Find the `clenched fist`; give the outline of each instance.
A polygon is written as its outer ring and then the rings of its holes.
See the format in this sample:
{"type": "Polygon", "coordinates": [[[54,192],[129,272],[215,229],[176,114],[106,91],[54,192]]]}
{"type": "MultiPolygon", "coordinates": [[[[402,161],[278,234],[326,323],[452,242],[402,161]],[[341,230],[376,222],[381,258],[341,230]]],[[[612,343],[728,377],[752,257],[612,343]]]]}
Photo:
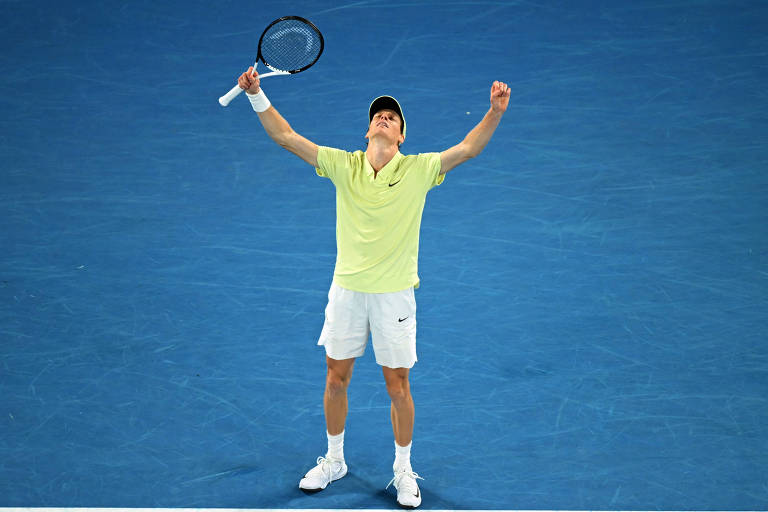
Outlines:
{"type": "Polygon", "coordinates": [[[494,82],[491,89],[490,98],[491,107],[493,111],[501,113],[505,112],[508,106],[510,95],[510,90],[506,83],[495,81],[494,82]]]}
{"type": "Polygon", "coordinates": [[[247,71],[242,74],[238,79],[238,83],[239,87],[245,91],[250,94],[257,94],[260,89],[260,81],[257,72],[252,68],[254,67],[249,67],[247,71]]]}

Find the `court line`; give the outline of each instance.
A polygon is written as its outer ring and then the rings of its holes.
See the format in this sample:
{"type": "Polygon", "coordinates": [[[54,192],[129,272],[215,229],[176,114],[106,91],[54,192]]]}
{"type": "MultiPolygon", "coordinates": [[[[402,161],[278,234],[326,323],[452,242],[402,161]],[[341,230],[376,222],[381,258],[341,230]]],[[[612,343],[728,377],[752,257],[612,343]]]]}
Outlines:
{"type": "MultiPolygon", "coordinates": [[[[360,512],[364,510],[368,512],[387,512],[396,511],[401,512],[401,509],[250,509],[204,508],[103,508],[70,507],[0,507],[0,512],[360,512]]],[[[423,509],[427,512],[597,512],[589,510],[474,510],[452,510],[448,509],[438,510],[423,509]]],[[[736,512],[734,511],[653,511],[656,512],[736,512]]],[[[617,510],[601,510],[599,512],[630,512],[617,510]]],[[[631,512],[652,512],[632,510],[631,512]]],[[[742,512],[759,512],[757,511],[738,511],[742,512]]]]}

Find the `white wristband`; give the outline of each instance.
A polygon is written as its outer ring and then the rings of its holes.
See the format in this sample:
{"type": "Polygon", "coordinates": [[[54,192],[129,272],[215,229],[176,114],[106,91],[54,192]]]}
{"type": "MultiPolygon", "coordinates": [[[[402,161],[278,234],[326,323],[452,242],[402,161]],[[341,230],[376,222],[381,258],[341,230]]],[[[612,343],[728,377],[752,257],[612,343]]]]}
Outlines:
{"type": "Polygon", "coordinates": [[[264,93],[263,89],[260,89],[258,93],[254,94],[246,93],[247,96],[250,101],[255,112],[263,112],[267,110],[271,105],[270,101],[264,93]]]}

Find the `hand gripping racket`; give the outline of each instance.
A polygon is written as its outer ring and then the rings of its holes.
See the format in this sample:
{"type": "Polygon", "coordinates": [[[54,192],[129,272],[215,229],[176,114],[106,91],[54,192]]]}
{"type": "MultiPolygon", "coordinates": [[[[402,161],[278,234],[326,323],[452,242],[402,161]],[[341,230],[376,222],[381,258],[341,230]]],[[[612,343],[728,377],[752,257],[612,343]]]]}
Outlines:
{"type": "MultiPolygon", "coordinates": [[[[258,45],[258,55],[253,67],[255,72],[260,60],[272,71],[258,76],[260,79],[275,75],[286,75],[298,73],[311,67],[319,58],[322,53],[324,46],[323,36],[317,27],[308,20],[297,16],[286,16],[278,19],[269,24],[261,36],[258,45]]],[[[237,96],[244,91],[236,84],[231,90],[219,99],[219,103],[225,107],[237,96]]]]}

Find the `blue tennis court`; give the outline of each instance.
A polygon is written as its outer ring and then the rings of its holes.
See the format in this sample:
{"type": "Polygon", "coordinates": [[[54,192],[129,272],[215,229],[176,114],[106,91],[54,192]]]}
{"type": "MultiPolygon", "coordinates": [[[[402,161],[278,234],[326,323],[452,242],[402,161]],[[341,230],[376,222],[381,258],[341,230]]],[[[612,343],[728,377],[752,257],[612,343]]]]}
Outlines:
{"type": "Polygon", "coordinates": [[[261,83],[273,104],[298,132],[316,143],[351,150],[364,148],[368,102],[382,93],[399,98],[408,120],[404,154],[441,151],[459,142],[486,112],[492,80],[505,80],[512,89],[510,107],[486,150],[429,192],[421,228],[418,361],[410,376],[417,414],[411,462],[422,477],[423,509],[622,510],[768,510],[768,4],[760,1],[528,1],[184,2],[2,1],[0,21],[0,373],[0,507],[152,507],[318,509],[395,509],[394,490],[385,491],[394,455],[388,396],[370,347],[355,367],[344,446],[350,474],[315,496],[301,493],[297,482],[326,449],[323,409],[325,354],[317,344],[336,257],[334,185],[268,139],[244,96],[223,109],[216,101],[255,58],[257,37],[271,20],[291,13],[311,19],[325,35],[325,51],[316,66],[295,76],[267,78],[261,83]]]}

